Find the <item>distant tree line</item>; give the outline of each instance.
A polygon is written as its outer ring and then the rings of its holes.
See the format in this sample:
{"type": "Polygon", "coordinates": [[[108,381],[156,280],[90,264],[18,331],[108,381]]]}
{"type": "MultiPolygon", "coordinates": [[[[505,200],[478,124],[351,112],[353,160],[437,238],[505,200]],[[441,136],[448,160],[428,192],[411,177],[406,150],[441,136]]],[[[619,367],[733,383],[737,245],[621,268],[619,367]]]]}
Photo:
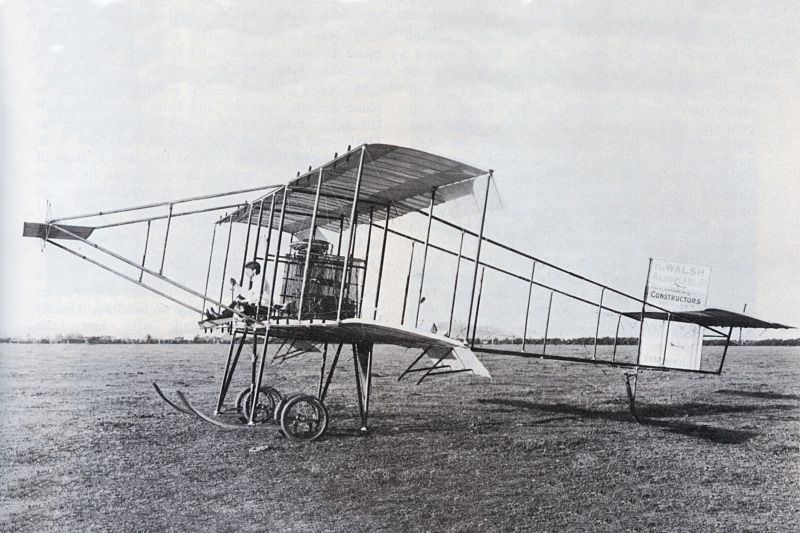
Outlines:
{"type": "MultiPolygon", "coordinates": [[[[800,346],[800,338],[785,339],[744,340],[740,343],[731,337],[730,345],[755,346],[800,346]]],[[[594,337],[586,337],[566,338],[555,337],[547,339],[547,345],[594,345],[594,337]]],[[[523,341],[521,337],[486,337],[474,339],[476,345],[510,344],[515,345],[521,345],[523,341]]],[[[615,341],[618,346],[638,344],[638,337],[620,337],[615,341]]],[[[719,339],[705,339],[703,344],[709,346],[724,346],[726,341],[723,337],[719,339]]],[[[597,345],[615,345],[614,337],[597,337],[597,345]]],[[[529,338],[525,340],[525,345],[543,345],[543,338],[529,338]]]]}
{"type": "MultiPolygon", "coordinates": [[[[548,345],[579,345],[594,344],[594,337],[582,337],[572,338],[548,337],[547,342],[548,345]]],[[[522,337],[493,337],[489,338],[475,338],[475,344],[482,344],[486,345],[497,344],[508,344],[521,345],[523,341],[522,337]]],[[[616,345],[636,345],[638,342],[638,337],[618,337],[616,345]]],[[[614,337],[597,337],[597,345],[614,345],[614,337]]],[[[535,338],[529,338],[525,340],[525,345],[543,345],[544,339],[540,337],[535,338]]]]}
{"type": "Polygon", "coordinates": [[[197,335],[189,339],[183,337],[163,338],[156,338],[148,335],[144,338],[119,338],[104,336],[84,336],[58,336],[51,338],[26,338],[4,337],[0,338],[0,343],[41,344],[209,344],[226,343],[228,341],[219,337],[203,336],[197,335]]]}

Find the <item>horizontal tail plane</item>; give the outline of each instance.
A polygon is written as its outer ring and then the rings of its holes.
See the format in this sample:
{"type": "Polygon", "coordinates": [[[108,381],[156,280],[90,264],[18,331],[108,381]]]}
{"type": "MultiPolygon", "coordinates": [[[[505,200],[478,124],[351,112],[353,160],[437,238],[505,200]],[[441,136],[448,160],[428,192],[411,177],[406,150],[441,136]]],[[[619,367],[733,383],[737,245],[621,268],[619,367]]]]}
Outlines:
{"type": "Polygon", "coordinates": [[[23,229],[23,237],[31,237],[40,238],[44,240],[53,239],[60,239],[73,240],[86,239],[91,235],[95,228],[87,226],[63,225],[59,225],[43,223],[37,223],[25,222],[23,229]]]}

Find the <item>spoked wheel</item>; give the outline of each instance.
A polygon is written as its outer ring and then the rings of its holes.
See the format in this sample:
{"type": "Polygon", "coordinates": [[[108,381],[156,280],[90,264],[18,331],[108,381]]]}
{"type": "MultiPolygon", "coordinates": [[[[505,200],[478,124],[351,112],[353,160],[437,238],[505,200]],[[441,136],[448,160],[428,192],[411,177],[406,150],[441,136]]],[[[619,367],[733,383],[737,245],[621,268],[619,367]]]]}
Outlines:
{"type": "MultiPolygon", "coordinates": [[[[281,401],[282,397],[276,389],[264,386],[259,389],[253,421],[256,424],[261,424],[273,421],[275,409],[281,401]]],[[[236,406],[245,421],[249,421],[249,415],[252,403],[251,396],[251,389],[248,387],[238,394],[236,406]]]]}
{"type": "MultiPolygon", "coordinates": [[[[238,393],[235,403],[235,405],[237,412],[241,413],[243,408],[243,404],[245,397],[249,395],[251,387],[250,384],[238,393]]],[[[271,396],[277,405],[282,400],[282,396],[278,390],[270,387],[262,386],[261,389],[262,394],[266,393],[265,392],[271,396]]]]}
{"type": "Polygon", "coordinates": [[[301,394],[292,397],[284,401],[280,413],[280,421],[282,429],[287,438],[296,441],[311,441],[323,436],[328,424],[328,414],[324,405],[317,397],[301,394]]]}

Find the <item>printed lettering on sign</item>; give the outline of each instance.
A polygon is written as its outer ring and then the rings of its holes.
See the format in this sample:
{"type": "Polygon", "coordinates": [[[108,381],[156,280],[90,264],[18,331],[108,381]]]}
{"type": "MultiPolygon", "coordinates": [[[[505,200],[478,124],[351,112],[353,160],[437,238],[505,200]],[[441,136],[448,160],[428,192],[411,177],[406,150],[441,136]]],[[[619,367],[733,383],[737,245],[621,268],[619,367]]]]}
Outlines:
{"type": "MultiPolygon", "coordinates": [[[[706,309],[707,305],[707,296],[710,280],[711,268],[707,266],[695,265],[657,259],[652,259],[645,298],[647,303],[671,311],[685,311],[706,309]]],[[[642,365],[699,370],[701,362],[702,340],[702,327],[695,325],[651,319],[646,319],[642,326],[641,352],[639,361],[642,365]]]]}

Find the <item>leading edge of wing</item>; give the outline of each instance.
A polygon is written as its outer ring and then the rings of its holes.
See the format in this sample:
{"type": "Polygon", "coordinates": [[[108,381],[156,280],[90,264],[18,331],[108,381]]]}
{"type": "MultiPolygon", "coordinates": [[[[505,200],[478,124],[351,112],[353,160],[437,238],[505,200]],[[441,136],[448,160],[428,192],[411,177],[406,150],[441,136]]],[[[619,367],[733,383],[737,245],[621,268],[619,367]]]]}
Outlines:
{"type": "Polygon", "coordinates": [[[290,339],[299,339],[320,342],[339,342],[346,343],[369,342],[373,344],[388,344],[406,347],[428,347],[432,346],[461,347],[467,347],[463,342],[437,334],[425,332],[408,326],[391,325],[374,321],[361,319],[345,319],[340,321],[320,322],[297,321],[293,322],[269,324],[270,337],[290,339]]]}

